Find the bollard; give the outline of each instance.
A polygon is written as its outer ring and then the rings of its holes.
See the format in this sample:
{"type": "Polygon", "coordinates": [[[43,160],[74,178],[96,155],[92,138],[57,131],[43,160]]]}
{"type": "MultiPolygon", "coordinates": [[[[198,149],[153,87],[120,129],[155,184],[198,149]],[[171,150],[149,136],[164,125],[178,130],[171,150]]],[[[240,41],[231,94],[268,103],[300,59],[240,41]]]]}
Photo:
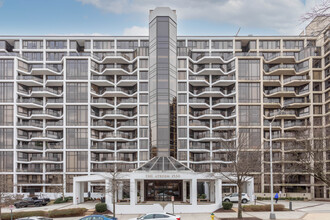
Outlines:
{"type": "Polygon", "coordinates": [[[214,213],[212,213],[211,216],[211,220],[214,220],[214,213]]]}
{"type": "Polygon", "coordinates": [[[289,204],[289,210],[292,211],[292,201],[290,201],[289,204]]]}

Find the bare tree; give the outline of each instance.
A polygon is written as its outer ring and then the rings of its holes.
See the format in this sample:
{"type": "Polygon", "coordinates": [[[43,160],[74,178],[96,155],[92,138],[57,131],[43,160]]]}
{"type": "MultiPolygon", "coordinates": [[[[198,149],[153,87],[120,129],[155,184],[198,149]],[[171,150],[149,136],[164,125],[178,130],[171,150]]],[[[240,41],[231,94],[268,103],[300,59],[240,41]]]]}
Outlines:
{"type": "Polygon", "coordinates": [[[317,17],[319,17],[330,16],[330,1],[328,0],[323,0],[320,4],[316,5],[309,11],[302,16],[301,19],[303,22],[308,21],[310,21],[317,17]]]}
{"type": "Polygon", "coordinates": [[[330,150],[330,136],[326,134],[326,129],[324,128],[313,129],[309,127],[305,127],[302,131],[296,133],[296,141],[292,142],[295,148],[301,150],[295,152],[298,162],[296,166],[299,171],[309,174],[326,185],[328,187],[330,187],[330,178],[327,174],[325,163],[324,163],[326,159],[324,153],[328,147],[330,150]]]}
{"type": "Polygon", "coordinates": [[[223,169],[220,163],[213,163],[213,170],[221,173],[229,182],[237,185],[238,191],[238,214],[237,218],[242,219],[242,198],[243,188],[244,184],[248,182],[251,178],[253,174],[261,170],[261,163],[260,144],[252,144],[258,142],[258,138],[254,138],[248,131],[250,129],[241,129],[237,136],[237,141],[226,141],[220,140],[220,143],[222,143],[222,150],[226,155],[227,161],[231,162],[230,163],[229,168],[223,169]]]}
{"type": "Polygon", "coordinates": [[[309,23],[306,28],[305,30],[305,34],[308,35],[319,36],[325,28],[329,26],[330,20],[330,0],[323,0],[323,1],[313,7],[312,9],[301,16],[301,23],[309,23]]]}

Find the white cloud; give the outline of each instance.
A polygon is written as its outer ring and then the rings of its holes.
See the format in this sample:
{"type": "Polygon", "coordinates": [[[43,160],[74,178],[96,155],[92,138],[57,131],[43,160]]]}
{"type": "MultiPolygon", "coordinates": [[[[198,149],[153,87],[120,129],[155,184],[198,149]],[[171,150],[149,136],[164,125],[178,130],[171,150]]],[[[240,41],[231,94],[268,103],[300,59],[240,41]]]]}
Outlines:
{"type": "Polygon", "coordinates": [[[126,28],[124,30],[123,35],[126,36],[148,36],[149,29],[147,28],[149,27],[145,27],[133,26],[134,27],[126,28]]]}
{"type": "Polygon", "coordinates": [[[272,29],[282,34],[298,34],[301,29],[301,25],[300,17],[314,5],[322,1],[323,0],[306,0],[305,5],[302,0],[179,0],[170,0],[166,1],[162,0],[76,0],[86,4],[90,4],[102,10],[117,14],[142,14],[147,17],[149,10],[159,6],[168,6],[177,11],[178,18],[183,20],[198,19],[216,22],[223,24],[228,24],[243,27],[251,27],[272,29]]]}

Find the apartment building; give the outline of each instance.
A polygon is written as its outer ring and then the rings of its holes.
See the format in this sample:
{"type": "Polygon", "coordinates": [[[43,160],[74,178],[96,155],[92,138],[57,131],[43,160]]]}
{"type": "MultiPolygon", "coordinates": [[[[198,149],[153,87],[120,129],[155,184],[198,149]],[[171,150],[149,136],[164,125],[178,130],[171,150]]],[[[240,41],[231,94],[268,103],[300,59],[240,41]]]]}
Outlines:
{"type": "MultiPolygon", "coordinates": [[[[301,127],[309,126],[313,129],[325,128],[326,136],[330,136],[330,33],[329,24],[315,35],[283,36],[177,36],[176,12],[166,8],[157,8],[150,15],[150,36],[133,37],[127,36],[0,36],[0,178],[7,183],[8,191],[16,193],[39,193],[52,195],[62,186],[67,194],[73,193],[73,177],[109,172],[115,165],[121,172],[130,172],[146,164],[155,157],[173,158],[194,172],[219,172],[227,169],[228,160],[222,150],[224,142],[236,142],[238,132],[247,133],[249,138],[246,144],[259,148],[262,161],[260,169],[254,176],[254,190],[257,194],[270,192],[269,149],[269,123],[282,107],[289,106],[274,120],[272,133],[273,141],[274,189],[283,193],[308,193],[313,197],[329,197],[329,190],[311,176],[292,169],[295,159],[293,152],[297,151],[290,142],[301,127]]],[[[324,168],[330,175],[330,145],[328,141],[324,150],[324,168]]],[[[99,192],[102,187],[89,183],[85,191],[99,192]]],[[[222,187],[225,193],[233,189],[230,185],[222,187]]]]}

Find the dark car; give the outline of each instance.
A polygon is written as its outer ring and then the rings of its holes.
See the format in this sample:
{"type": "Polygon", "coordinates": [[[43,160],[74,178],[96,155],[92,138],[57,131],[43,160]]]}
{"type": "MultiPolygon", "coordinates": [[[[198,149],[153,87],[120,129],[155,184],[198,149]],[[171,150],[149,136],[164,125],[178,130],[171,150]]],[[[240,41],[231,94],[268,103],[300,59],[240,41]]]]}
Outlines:
{"type": "Polygon", "coordinates": [[[86,216],[80,219],[81,220],[116,220],[118,219],[108,215],[89,215],[91,216],[86,216]]]}
{"type": "Polygon", "coordinates": [[[20,201],[14,203],[14,206],[17,208],[32,206],[41,207],[39,206],[44,206],[48,204],[50,200],[49,198],[40,198],[40,199],[37,197],[27,197],[29,198],[25,198],[20,201]]]}

